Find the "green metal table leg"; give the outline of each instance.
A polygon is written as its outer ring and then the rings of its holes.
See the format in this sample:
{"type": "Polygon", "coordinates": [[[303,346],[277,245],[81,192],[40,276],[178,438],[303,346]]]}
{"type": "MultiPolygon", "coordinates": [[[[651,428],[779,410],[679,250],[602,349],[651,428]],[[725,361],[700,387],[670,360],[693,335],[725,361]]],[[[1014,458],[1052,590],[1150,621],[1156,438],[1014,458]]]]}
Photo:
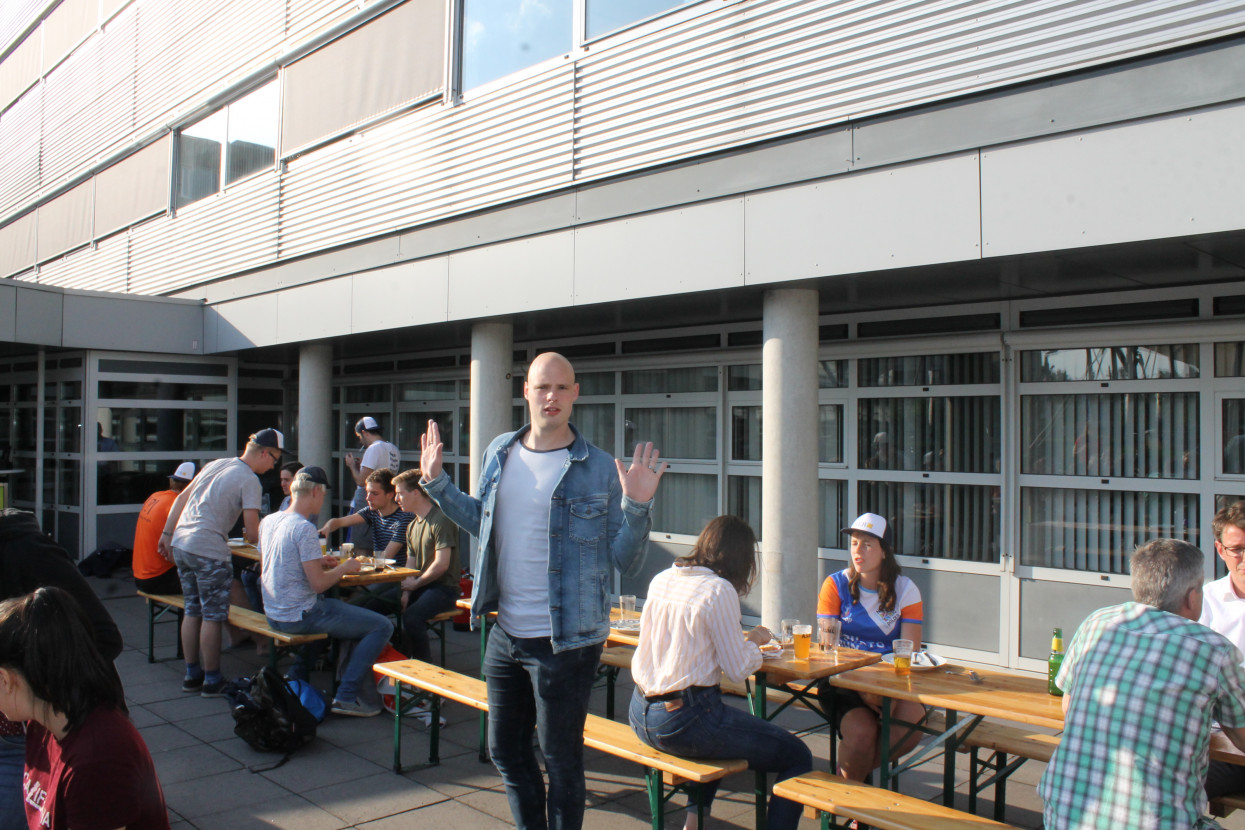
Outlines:
{"type": "Polygon", "coordinates": [[[664,803],[663,784],[660,771],[647,767],[646,772],[647,793],[649,798],[652,830],[663,830],[664,824],[664,803]]]}
{"type": "MultiPolygon", "coordinates": [[[[769,796],[766,773],[757,771],[754,775],[755,784],[754,788],[755,802],[755,824],[756,830],[766,830],[767,824],[767,802],[769,796]]],[[[767,676],[765,672],[759,671],[755,674],[756,682],[756,687],[752,694],[754,714],[762,719],[766,719],[767,701],[767,676]]]]}
{"type": "Polygon", "coordinates": [[[890,789],[890,755],[892,714],[891,709],[891,698],[883,696],[882,701],[881,725],[880,764],[880,784],[882,789],[890,789]]]}
{"type": "Polygon", "coordinates": [[[402,683],[394,678],[395,697],[394,704],[394,772],[402,774],[401,755],[401,722],[403,706],[402,701],[402,683]]]}
{"type": "MultiPolygon", "coordinates": [[[[955,758],[956,752],[953,744],[944,748],[943,793],[943,806],[954,807],[955,769],[955,758]]],[[[946,710],[945,724],[948,731],[954,728],[958,719],[958,713],[954,710],[946,710]]],[[[970,791],[973,785],[970,781],[970,791]]]]}

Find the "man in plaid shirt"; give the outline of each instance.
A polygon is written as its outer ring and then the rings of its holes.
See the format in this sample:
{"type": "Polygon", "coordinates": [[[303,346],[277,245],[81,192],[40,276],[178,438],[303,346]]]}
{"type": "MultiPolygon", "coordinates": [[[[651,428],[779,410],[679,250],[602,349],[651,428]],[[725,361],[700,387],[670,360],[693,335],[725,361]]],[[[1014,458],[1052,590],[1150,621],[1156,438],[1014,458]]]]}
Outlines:
{"type": "Polygon", "coordinates": [[[1130,559],[1134,602],[1101,609],[1085,620],[1074,636],[1055,682],[1064,692],[1065,731],[1039,786],[1046,830],[1093,828],[1214,828],[1220,825],[1203,816],[1207,803],[1203,788],[1213,719],[1235,745],[1245,750],[1245,674],[1238,649],[1223,636],[1198,623],[1202,603],[1203,553],[1186,542],[1161,538],[1140,547],[1130,559]]]}

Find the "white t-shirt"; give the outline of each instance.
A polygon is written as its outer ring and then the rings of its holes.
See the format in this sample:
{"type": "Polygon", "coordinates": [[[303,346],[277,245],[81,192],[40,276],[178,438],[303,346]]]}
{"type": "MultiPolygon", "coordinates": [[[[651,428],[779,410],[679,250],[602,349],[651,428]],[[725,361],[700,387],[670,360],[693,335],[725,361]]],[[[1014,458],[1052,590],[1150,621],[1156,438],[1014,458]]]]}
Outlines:
{"type": "Polygon", "coordinates": [[[244,509],[260,509],[262,497],[262,489],[256,473],[238,457],[212,461],[200,471],[193,484],[194,490],[188,499],[177,523],[171,543],[173,547],[207,558],[224,561],[231,557],[226,536],[244,509]]]}
{"type": "Polygon", "coordinates": [[[391,443],[383,440],[376,440],[366,448],[359,465],[373,470],[388,469],[395,474],[400,471],[401,458],[397,447],[391,443]]]}
{"type": "MultiPolygon", "coordinates": [[[[1203,606],[1199,622],[1227,637],[1245,656],[1245,600],[1236,595],[1229,575],[1203,585],[1203,606]]],[[[1244,655],[1241,662],[1245,663],[1244,655]]]]}
{"type": "Polygon", "coordinates": [[[499,605],[498,622],[507,633],[516,638],[550,637],[552,632],[549,602],[549,518],[551,498],[569,457],[568,448],[542,452],[533,451],[516,442],[503,465],[497,493],[493,534],[498,555],[499,605]]]}
{"type": "Polygon", "coordinates": [[[322,559],[317,527],[303,515],[292,512],[280,512],[269,515],[261,522],[259,536],[262,564],[261,584],[265,615],[270,619],[285,622],[301,621],[303,611],[310,609],[316,602],[317,594],[312,590],[302,563],[322,559]]]}

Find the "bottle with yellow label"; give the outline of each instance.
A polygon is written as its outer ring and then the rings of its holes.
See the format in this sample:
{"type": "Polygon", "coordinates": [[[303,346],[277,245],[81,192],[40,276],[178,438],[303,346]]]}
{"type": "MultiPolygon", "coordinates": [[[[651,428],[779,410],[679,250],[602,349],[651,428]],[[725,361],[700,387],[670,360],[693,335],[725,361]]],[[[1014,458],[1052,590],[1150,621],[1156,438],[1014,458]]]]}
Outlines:
{"type": "Polygon", "coordinates": [[[1062,696],[1063,692],[1056,684],[1056,678],[1059,672],[1064,655],[1062,628],[1055,628],[1053,632],[1051,650],[1048,660],[1048,693],[1055,696],[1062,696]]]}

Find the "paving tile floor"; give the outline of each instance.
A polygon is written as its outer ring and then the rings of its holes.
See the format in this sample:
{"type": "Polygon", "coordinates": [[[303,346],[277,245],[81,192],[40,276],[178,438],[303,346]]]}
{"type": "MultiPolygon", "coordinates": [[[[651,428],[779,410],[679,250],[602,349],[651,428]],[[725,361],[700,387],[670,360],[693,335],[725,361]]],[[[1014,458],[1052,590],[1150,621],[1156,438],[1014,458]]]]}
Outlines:
{"type": "MultiPolygon", "coordinates": [[[[128,578],[119,570],[113,579],[89,579],[120,627],[127,646],[117,661],[135,722],[150,748],[162,783],[174,830],[249,830],[253,828],[287,828],[291,830],[394,830],[416,826],[487,830],[514,826],[496,769],[477,758],[477,712],[451,703],[442,710],[449,723],[441,733],[440,766],[420,768],[427,758],[427,731],[410,718],[403,725],[403,763],[410,768],[400,776],[392,771],[393,719],[387,715],[366,719],[331,716],[319,727],[317,739],[276,768],[268,769],[280,757],[256,752],[235,735],[227,701],[184,694],[180,689],[183,664],[175,658],[175,627],[171,622],[156,625],[157,663],[147,663],[146,610],[128,578]]],[[[592,750],[587,750],[587,829],[642,830],[651,826],[640,767],[592,750]]],[[[711,828],[755,828],[751,774],[726,779],[714,805],[711,828]]],[[[1007,822],[1023,828],[1041,827],[1041,805],[1034,789],[1044,766],[1030,762],[1013,776],[1007,790],[1007,822]]],[[[449,632],[447,667],[473,675],[478,671],[479,641],[476,632],[449,632]]],[[[930,800],[941,793],[941,761],[922,766],[903,777],[901,791],[930,800]]],[[[224,653],[222,668],[228,677],[252,674],[263,662],[249,645],[224,653]]],[[[819,769],[828,769],[829,741],[824,731],[804,736],[819,769]]],[[[814,726],[812,713],[793,709],[783,713],[779,721],[793,730],[814,726]]],[[[623,718],[632,687],[626,671],[619,680],[616,717],[623,718]]],[[[957,808],[966,809],[964,757],[960,758],[957,779],[957,808]]],[[[594,691],[592,712],[605,715],[605,690],[594,691]]],[[[681,827],[681,807],[672,804],[665,826],[681,827]]],[[[1224,820],[1229,830],[1245,830],[1245,815],[1224,820]]],[[[820,823],[805,818],[800,830],[814,830],[820,823]]],[[[314,679],[324,689],[330,682],[327,673],[314,679]]],[[[991,809],[988,797],[980,809],[991,809]]]]}

